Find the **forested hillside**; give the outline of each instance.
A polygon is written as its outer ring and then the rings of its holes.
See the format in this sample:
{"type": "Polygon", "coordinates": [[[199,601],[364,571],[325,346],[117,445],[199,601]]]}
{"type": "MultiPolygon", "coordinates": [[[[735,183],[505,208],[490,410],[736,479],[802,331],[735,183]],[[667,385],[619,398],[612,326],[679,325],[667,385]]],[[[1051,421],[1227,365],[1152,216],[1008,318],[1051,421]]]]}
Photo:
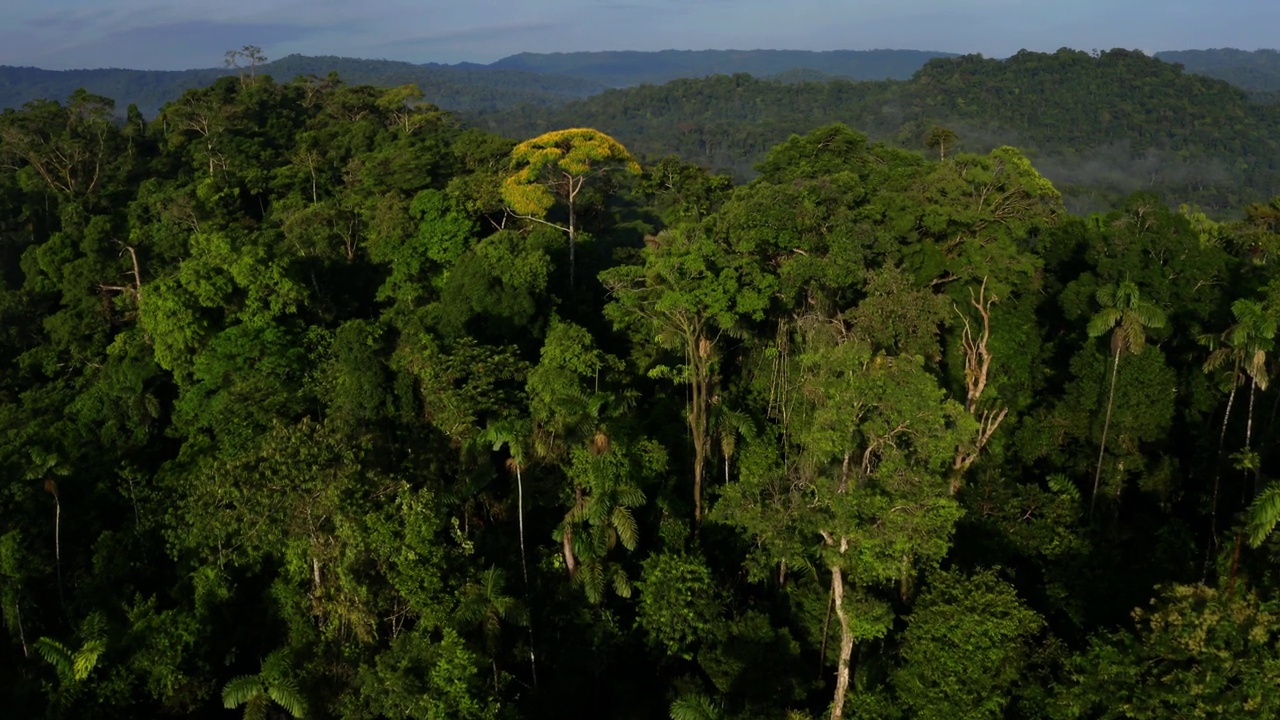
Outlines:
{"type": "MultiPolygon", "coordinates": [[[[837,123],[785,138],[768,150],[748,184],[672,158],[644,162],[582,115],[544,135],[506,138],[464,125],[410,87],[380,89],[315,78],[280,84],[261,74],[222,78],[145,117],[115,123],[111,100],[85,93],[0,114],[0,709],[11,718],[252,717],[482,719],[565,717],[800,720],[804,718],[1272,718],[1280,716],[1280,573],[1276,335],[1280,314],[1280,200],[1231,208],[1240,220],[1220,223],[1139,193],[1096,215],[1071,215],[1054,186],[1014,147],[963,153],[943,131],[921,153],[880,143],[837,123]]],[[[915,82],[935,109],[984,95],[949,90],[952,79],[983,88],[1046,59],[1023,58],[1006,71],[976,60],[934,65],[915,82]]],[[[667,87],[669,102],[710,108],[694,90],[726,92],[727,113],[763,113],[758,80],[727,78],[667,87]]],[[[890,102],[892,86],[834,84],[828,96],[890,102]]],[[[1029,81],[1019,97],[1001,96],[1012,122],[1044,101],[1029,81]]],[[[1077,98],[1087,92],[1049,63],[1042,80],[1077,98]]],[[[1129,115],[1114,116],[1114,141],[1140,142],[1129,115]]],[[[1228,113],[1239,95],[1206,83],[1228,113]]],[[[1120,76],[1141,59],[1108,57],[1120,76]]]]}
{"type": "Polygon", "coordinates": [[[907,79],[932,58],[955,57],[954,53],[909,50],[823,51],[755,50],[666,50],[655,52],[621,51],[546,53],[521,53],[498,60],[488,67],[559,75],[584,79],[610,87],[626,87],[643,84],[662,84],[679,78],[698,78],[712,75],[745,73],[762,79],[801,70],[852,80],[907,79]]]}
{"type": "Polygon", "coordinates": [[[519,108],[477,117],[477,122],[496,131],[521,136],[581,123],[609,132],[648,158],[674,154],[745,179],[769,149],[792,134],[837,121],[861,128],[873,137],[905,148],[924,149],[934,128],[951,130],[965,150],[986,151],[1007,143],[1021,147],[1071,199],[1074,207],[1105,208],[1136,189],[1152,191],[1172,201],[1195,201],[1219,211],[1280,194],[1280,106],[1253,102],[1244,91],[1137,53],[1117,50],[1097,55],[1065,50],[1050,54],[1024,52],[1004,61],[971,56],[931,61],[907,83],[853,83],[844,81],[781,83],[740,76],[675,81],[663,86],[613,90],[569,105],[535,110],[519,108]]]}
{"type": "Polygon", "coordinates": [[[1165,51],[1156,53],[1155,57],[1168,62],[1181,64],[1190,72],[1220,79],[1247,90],[1273,95],[1280,92],[1280,51],[1272,49],[1249,51],[1225,48],[1202,50],[1165,51]]]}

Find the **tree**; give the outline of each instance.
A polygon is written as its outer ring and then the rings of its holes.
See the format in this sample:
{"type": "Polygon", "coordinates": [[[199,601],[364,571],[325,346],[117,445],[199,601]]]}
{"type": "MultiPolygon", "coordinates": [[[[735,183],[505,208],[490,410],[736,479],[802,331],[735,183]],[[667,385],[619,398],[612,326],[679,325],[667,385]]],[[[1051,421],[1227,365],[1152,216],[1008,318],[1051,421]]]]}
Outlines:
{"type": "MultiPolygon", "coordinates": [[[[1230,389],[1219,436],[1218,455],[1222,453],[1225,436],[1237,388],[1248,378],[1250,385],[1249,403],[1244,452],[1248,453],[1251,449],[1255,395],[1257,389],[1266,390],[1269,383],[1266,357],[1276,333],[1276,321],[1260,303],[1241,299],[1232,304],[1232,313],[1236,322],[1220,335],[1205,335],[1198,339],[1211,350],[1202,367],[1204,373],[1211,373],[1226,365],[1228,369],[1227,381],[1230,389]]],[[[1221,473],[1216,465],[1211,511],[1211,532],[1216,542],[1217,519],[1221,473]]]]}
{"type": "Polygon", "coordinates": [[[1010,692],[1021,677],[1031,653],[1027,642],[1044,626],[1044,620],[1021,601],[1014,588],[988,569],[966,576],[952,572],[935,573],[907,620],[900,656],[904,664],[893,673],[892,682],[900,702],[910,708],[914,718],[1001,718],[1010,700],[1010,692]]]}
{"type": "Polygon", "coordinates": [[[224,60],[224,66],[230,69],[235,69],[241,71],[241,84],[251,84],[256,78],[256,71],[259,66],[265,64],[268,59],[266,55],[260,47],[252,45],[245,45],[239,50],[230,50],[225,53],[224,60]],[[248,82],[246,83],[244,75],[245,66],[241,65],[242,61],[247,62],[248,82]]]}
{"type": "Polygon", "coordinates": [[[1119,363],[1125,353],[1138,354],[1145,348],[1147,330],[1164,327],[1166,315],[1160,308],[1141,298],[1138,287],[1127,279],[1116,286],[1105,286],[1097,291],[1096,298],[1102,309],[1092,317],[1088,325],[1088,334],[1092,339],[1111,332],[1111,351],[1113,359],[1109,394],[1090,506],[1091,514],[1096,501],[1114,402],[1119,363]]]}
{"type": "Polygon", "coordinates": [[[690,386],[687,421],[693,446],[693,495],[695,524],[701,521],[703,478],[707,457],[711,448],[711,409],[716,389],[721,337],[740,332],[739,325],[746,319],[760,318],[767,306],[771,277],[759,275],[696,226],[684,229],[664,231],[643,251],[644,265],[620,266],[600,274],[613,299],[605,311],[617,327],[633,327],[644,343],[655,343],[662,349],[679,353],[684,362],[676,367],[658,366],[649,370],[651,376],[668,378],[690,386]]]}
{"type": "Polygon", "coordinates": [[[575,248],[578,231],[577,211],[581,193],[587,184],[611,174],[640,175],[640,166],[623,145],[606,134],[592,129],[576,128],[549,132],[519,144],[511,151],[511,174],[503,181],[502,196],[507,205],[517,216],[557,227],[568,233],[570,256],[570,283],[572,287],[575,267],[575,248]],[[557,200],[566,204],[568,224],[562,225],[546,220],[547,215],[557,200]]]}
{"type": "Polygon", "coordinates": [[[939,161],[945,161],[947,157],[947,152],[948,148],[954,148],[958,143],[958,135],[952,130],[943,126],[934,126],[928,132],[925,137],[925,145],[930,148],[936,150],[939,154],[939,161]]]}
{"type": "Polygon", "coordinates": [[[461,625],[478,627],[484,637],[486,649],[490,655],[495,693],[499,691],[497,655],[503,622],[525,627],[529,625],[528,609],[516,599],[505,594],[505,575],[498,567],[491,567],[482,573],[479,582],[470,583],[462,592],[457,618],[461,625]]]}
{"type": "Polygon", "coordinates": [[[1080,718],[1155,720],[1162,718],[1270,718],[1280,712],[1280,699],[1273,690],[1280,677],[1280,658],[1276,650],[1280,632],[1276,603],[1261,600],[1254,593],[1226,592],[1203,586],[1176,585],[1164,589],[1150,607],[1133,610],[1134,630],[1093,637],[1088,649],[1068,662],[1065,681],[1054,700],[1052,716],[1066,720],[1080,718]]]}

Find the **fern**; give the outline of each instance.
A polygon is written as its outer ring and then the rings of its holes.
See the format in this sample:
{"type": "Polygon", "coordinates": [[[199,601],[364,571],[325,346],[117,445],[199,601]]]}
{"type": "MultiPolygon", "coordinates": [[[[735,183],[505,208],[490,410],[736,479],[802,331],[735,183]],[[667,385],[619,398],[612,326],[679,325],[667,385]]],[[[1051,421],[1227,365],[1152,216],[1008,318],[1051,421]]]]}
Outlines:
{"type": "Polygon", "coordinates": [[[1047,483],[1050,490],[1056,494],[1070,499],[1077,502],[1081,501],[1081,495],[1079,490],[1075,484],[1064,474],[1060,473],[1051,474],[1047,479],[1047,483]]]}

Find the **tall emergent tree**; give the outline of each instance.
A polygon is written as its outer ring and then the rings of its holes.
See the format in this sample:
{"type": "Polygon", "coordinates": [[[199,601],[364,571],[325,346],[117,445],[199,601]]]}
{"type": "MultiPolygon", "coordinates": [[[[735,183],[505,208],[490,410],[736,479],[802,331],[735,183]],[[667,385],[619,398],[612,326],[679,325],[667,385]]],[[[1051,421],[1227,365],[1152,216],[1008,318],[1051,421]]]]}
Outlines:
{"type": "Polygon", "coordinates": [[[570,254],[570,285],[574,282],[575,249],[578,226],[576,213],[582,190],[588,183],[611,173],[640,174],[640,166],[625,147],[607,134],[589,128],[573,128],[546,133],[517,145],[511,152],[511,174],[504,180],[501,192],[503,200],[515,215],[559,228],[568,234],[570,254]],[[547,215],[557,201],[564,202],[567,212],[567,222],[563,225],[547,220],[547,215]]]}

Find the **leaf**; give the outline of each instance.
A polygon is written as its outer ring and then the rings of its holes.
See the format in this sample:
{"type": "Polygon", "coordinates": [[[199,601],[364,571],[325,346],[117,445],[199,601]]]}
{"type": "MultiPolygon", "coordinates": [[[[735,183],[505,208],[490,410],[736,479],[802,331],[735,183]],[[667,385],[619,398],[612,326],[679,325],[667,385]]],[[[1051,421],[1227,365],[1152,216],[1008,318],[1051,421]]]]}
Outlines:
{"type": "Polygon", "coordinates": [[[47,662],[53,665],[59,676],[65,680],[74,677],[74,657],[67,647],[58,641],[48,637],[40,637],[34,644],[39,655],[47,662]]]}
{"type": "Polygon", "coordinates": [[[306,703],[292,680],[281,679],[267,685],[267,695],[294,718],[301,718],[305,716],[307,710],[306,703]]]}
{"type": "Polygon", "coordinates": [[[225,709],[233,709],[248,702],[263,692],[262,680],[256,675],[243,675],[232,679],[223,688],[222,697],[225,709]]]}
{"type": "Polygon", "coordinates": [[[1272,483],[1259,494],[1247,510],[1246,532],[1249,544],[1253,548],[1259,547],[1270,535],[1280,520],[1280,483],[1272,483]]]}
{"type": "Polygon", "coordinates": [[[619,505],[614,507],[612,514],[611,521],[617,532],[624,547],[629,550],[635,550],[638,544],[638,530],[636,522],[630,510],[626,506],[619,505]]]}
{"type": "Polygon", "coordinates": [[[96,665],[99,657],[105,649],[105,643],[101,640],[90,640],[75,655],[73,661],[74,678],[78,681],[85,680],[96,665]]]}
{"type": "Polygon", "coordinates": [[[700,694],[683,695],[670,705],[669,716],[671,720],[719,720],[724,717],[722,707],[708,698],[700,694]]]}

